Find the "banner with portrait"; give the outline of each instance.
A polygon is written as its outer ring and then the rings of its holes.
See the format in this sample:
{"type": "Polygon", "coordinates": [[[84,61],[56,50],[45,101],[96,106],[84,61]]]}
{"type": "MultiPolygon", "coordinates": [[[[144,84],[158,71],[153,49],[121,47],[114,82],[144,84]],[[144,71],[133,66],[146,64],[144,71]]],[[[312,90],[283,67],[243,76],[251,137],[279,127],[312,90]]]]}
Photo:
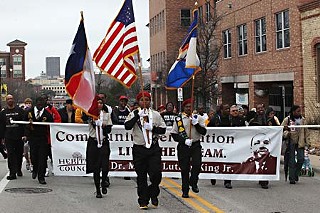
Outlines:
{"type": "MultiPolygon", "coordinates": [[[[202,161],[200,179],[220,179],[243,180],[280,180],[280,156],[282,137],[282,127],[262,126],[264,127],[213,127],[207,128],[207,135],[203,136],[201,141],[202,149],[202,161]]],[[[88,136],[88,126],[83,124],[51,124],[51,135],[54,170],[55,175],[66,176],[85,176],[86,146],[88,136]]],[[[113,125],[109,138],[111,151],[109,167],[110,169],[110,176],[128,177],[132,177],[136,176],[132,159],[132,139],[131,131],[126,131],[123,126],[113,125]]],[[[170,129],[168,126],[166,134],[159,139],[159,144],[162,149],[162,173],[164,177],[180,177],[180,170],[177,158],[177,144],[170,135],[170,129]]]]}

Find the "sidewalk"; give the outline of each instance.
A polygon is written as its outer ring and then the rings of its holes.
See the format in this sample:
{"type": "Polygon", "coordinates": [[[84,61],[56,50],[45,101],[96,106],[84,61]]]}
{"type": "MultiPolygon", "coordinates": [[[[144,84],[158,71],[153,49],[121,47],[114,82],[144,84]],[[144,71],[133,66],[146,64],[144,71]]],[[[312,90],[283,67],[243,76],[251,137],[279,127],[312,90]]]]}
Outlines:
{"type": "MultiPolygon", "coordinates": [[[[320,173],[320,156],[314,155],[309,154],[310,162],[312,166],[315,173],[320,173]]],[[[283,164],[283,156],[281,156],[281,164],[283,164]]]]}

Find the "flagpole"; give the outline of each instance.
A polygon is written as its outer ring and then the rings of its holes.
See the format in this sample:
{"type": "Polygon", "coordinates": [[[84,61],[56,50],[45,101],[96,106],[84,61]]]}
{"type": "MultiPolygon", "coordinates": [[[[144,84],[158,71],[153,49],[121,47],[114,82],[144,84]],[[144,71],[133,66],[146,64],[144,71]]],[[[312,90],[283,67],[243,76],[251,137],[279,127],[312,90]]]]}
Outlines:
{"type": "MultiPolygon", "coordinates": [[[[143,77],[142,75],[141,62],[140,55],[140,51],[138,51],[138,67],[140,82],[140,89],[142,93],[143,101],[144,99],[144,93],[142,92],[144,87],[143,77]]],[[[144,108],[146,108],[145,103],[144,101],[144,108]]]]}
{"type": "MultiPolygon", "coordinates": [[[[194,82],[195,76],[193,73],[192,77],[191,92],[191,116],[193,116],[194,104],[194,82]]],[[[192,136],[191,131],[192,124],[192,120],[190,120],[190,124],[189,135],[190,140],[192,136]]]]}

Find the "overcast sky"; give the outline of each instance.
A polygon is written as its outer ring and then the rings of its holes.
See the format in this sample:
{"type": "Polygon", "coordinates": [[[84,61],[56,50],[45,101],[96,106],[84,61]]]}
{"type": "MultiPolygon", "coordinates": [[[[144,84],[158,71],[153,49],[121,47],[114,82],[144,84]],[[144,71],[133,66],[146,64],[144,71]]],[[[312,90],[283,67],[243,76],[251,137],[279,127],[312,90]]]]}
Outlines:
{"type": "MultiPolygon", "coordinates": [[[[84,11],[84,22],[89,46],[92,55],[106,34],[108,28],[118,13],[124,0],[0,0],[0,51],[9,51],[8,43],[16,39],[20,40],[27,43],[26,50],[26,79],[39,76],[41,71],[45,71],[45,58],[52,56],[60,56],[60,73],[64,74],[65,65],[80,21],[80,11],[84,11]]],[[[139,46],[142,56],[143,67],[147,67],[150,65],[146,61],[149,57],[149,31],[146,25],[149,21],[149,15],[148,11],[149,5],[149,0],[133,0],[133,7],[135,15],[139,46]]]]}

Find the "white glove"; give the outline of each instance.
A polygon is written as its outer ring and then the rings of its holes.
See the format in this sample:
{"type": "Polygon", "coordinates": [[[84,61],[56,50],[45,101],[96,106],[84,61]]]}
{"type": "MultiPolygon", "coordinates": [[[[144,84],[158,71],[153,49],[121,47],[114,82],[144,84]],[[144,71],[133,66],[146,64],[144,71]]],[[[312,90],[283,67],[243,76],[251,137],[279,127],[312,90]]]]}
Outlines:
{"type": "Polygon", "coordinates": [[[96,126],[102,126],[102,121],[98,119],[98,120],[95,121],[96,126]]]}
{"type": "Polygon", "coordinates": [[[198,124],[198,115],[194,114],[196,115],[193,115],[191,119],[192,119],[192,125],[194,125],[198,124]]]}
{"type": "Polygon", "coordinates": [[[153,127],[152,124],[151,124],[147,122],[145,122],[143,126],[144,128],[145,129],[151,131],[152,131],[153,127]]]}
{"type": "Polygon", "coordinates": [[[143,109],[141,110],[140,110],[138,114],[139,114],[140,117],[144,117],[148,116],[147,111],[143,109]]]}
{"type": "Polygon", "coordinates": [[[185,139],[185,144],[190,147],[192,145],[192,141],[194,140],[191,139],[185,139]]]}

